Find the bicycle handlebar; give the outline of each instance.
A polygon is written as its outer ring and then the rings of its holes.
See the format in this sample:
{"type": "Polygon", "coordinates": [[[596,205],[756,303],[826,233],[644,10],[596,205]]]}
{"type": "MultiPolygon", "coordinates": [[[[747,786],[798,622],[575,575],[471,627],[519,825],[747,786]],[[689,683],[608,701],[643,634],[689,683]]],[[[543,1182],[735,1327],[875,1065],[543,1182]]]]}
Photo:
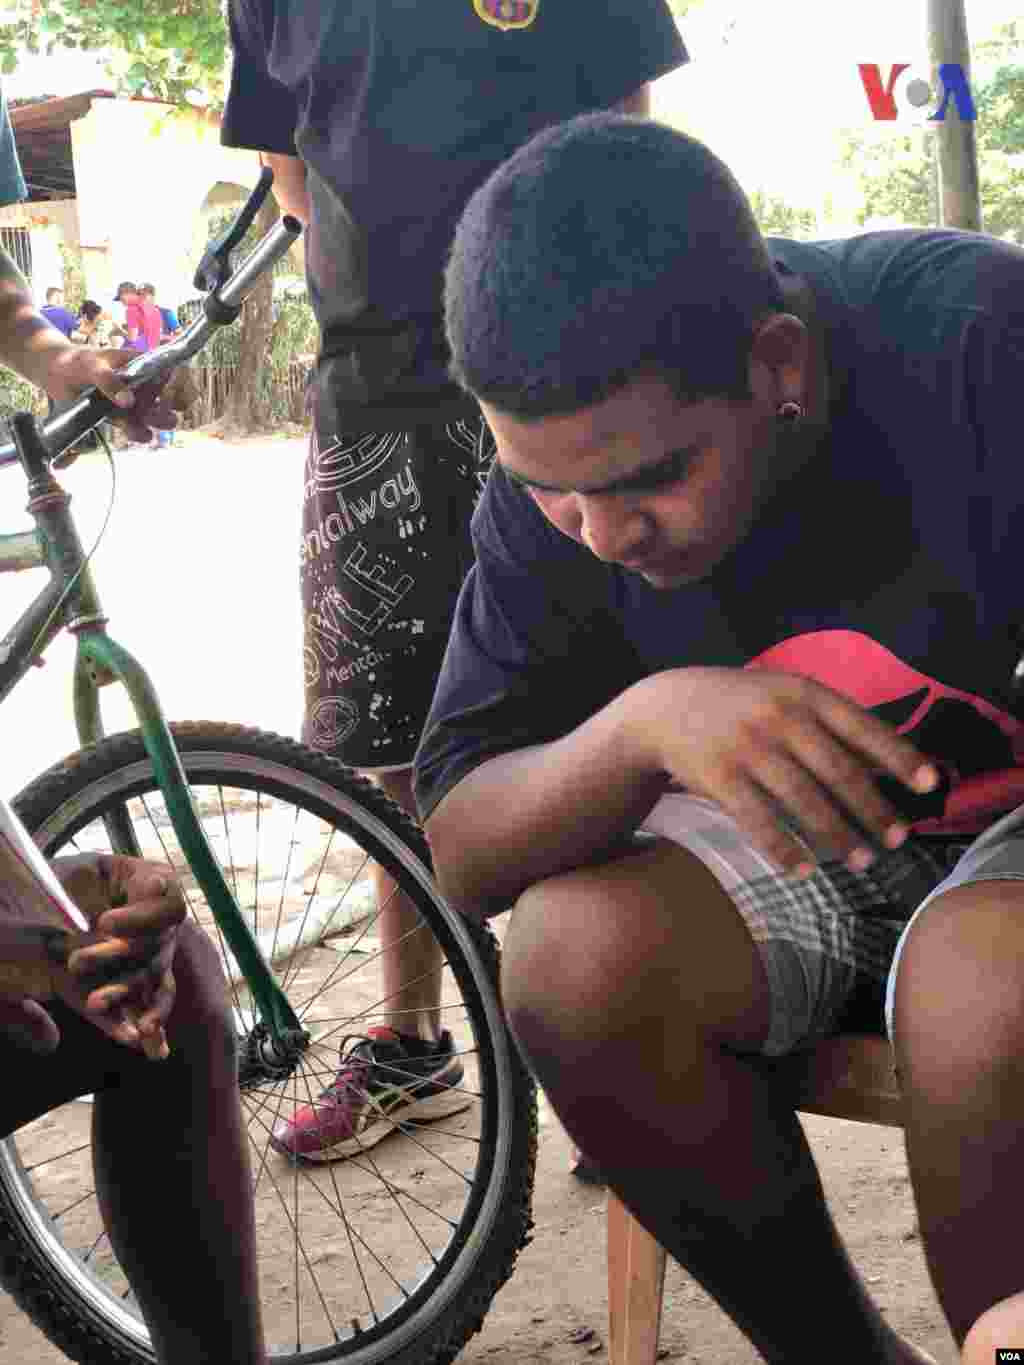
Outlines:
{"type": "MultiPolygon", "coordinates": [[[[302,224],[291,215],[284,215],[261,240],[221,287],[210,292],[204,300],[203,313],[179,338],[156,349],[141,354],[117,373],[134,389],[168,374],[201,350],[215,331],[236,318],[241,305],[259,278],[283,256],[302,231],[302,224]]],[[[39,427],[39,434],[52,460],[105,418],[126,413],[97,389],[91,389],[39,427]]],[[[15,444],[0,445],[0,467],[16,463],[18,456],[15,444]]]]}

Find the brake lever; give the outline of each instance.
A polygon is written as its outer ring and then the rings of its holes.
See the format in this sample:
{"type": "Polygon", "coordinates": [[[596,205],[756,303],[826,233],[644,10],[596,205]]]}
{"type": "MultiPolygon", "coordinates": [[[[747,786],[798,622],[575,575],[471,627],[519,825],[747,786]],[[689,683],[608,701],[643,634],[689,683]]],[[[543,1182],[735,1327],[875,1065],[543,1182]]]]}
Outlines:
{"type": "Polygon", "coordinates": [[[263,166],[257,183],[233,223],[207,245],[194,275],[193,286],[199,291],[209,295],[215,293],[228,279],[231,273],[230,254],[241,241],[252,224],[273,183],[273,173],[269,166],[263,166]]]}

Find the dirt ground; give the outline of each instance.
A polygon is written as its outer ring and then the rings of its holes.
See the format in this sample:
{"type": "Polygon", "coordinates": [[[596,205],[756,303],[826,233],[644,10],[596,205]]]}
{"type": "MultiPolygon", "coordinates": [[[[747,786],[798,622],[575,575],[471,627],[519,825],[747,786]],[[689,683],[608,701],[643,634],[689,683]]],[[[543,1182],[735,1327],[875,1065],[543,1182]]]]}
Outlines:
{"type": "MultiPolygon", "coordinates": [[[[468,1365],[518,1365],[532,1361],[574,1365],[607,1358],[603,1192],[579,1183],[568,1174],[570,1145],[548,1106],[542,1104],[541,1144],[534,1207],[536,1226],[532,1244],[521,1254],[515,1274],[496,1299],[481,1333],[468,1344],[461,1358],[468,1365]]],[[[901,1134],[884,1128],[809,1117],[806,1124],[835,1216],[853,1255],[894,1327],[934,1354],[940,1365],[952,1365],[957,1356],[926,1275],[908,1183],[901,1134]]],[[[664,1358],[704,1365],[756,1365],[759,1356],[709,1299],[677,1266],[669,1265],[661,1340],[664,1358]]],[[[7,1299],[0,1299],[0,1358],[23,1365],[59,1365],[65,1359],[7,1299]]],[[[793,1312],[806,1312],[808,1306],[795,1299],[793,1312]]],[[[46,1135],[39,1135],[39,1151],[45,1147],[46,1135]]]]}

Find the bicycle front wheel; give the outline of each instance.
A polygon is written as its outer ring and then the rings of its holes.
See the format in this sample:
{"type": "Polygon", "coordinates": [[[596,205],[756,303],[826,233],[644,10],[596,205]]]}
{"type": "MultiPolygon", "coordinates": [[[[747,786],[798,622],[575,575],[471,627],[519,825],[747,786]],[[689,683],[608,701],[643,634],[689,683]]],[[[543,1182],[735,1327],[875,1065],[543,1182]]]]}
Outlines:
{"type": "MultiPolygon", "coordinates": [[[[52,768],[17,797],[16,808],[46,855],[109,850],[108,828],[123,828],[125,811],[143,856],[167,861],[183,884],[190,912],[221,949],[240,1037],[240,1084],[251,1149],[265,1327],[275,1362],[432,1365],[450,1361],[476,1329],[527,1237],[536,1142],[536,1095],[504,1028],[496,990],[497,945],[489,930],[469,923],[449,909],[433,882],[425,843],[415,826],[373,786],[337,763],[282,737],[237,726],[200,722],[172,726],[199,817],[243,912],[311,1041],[289,1075],[261,1069],[255,1008],[180,851],[138,731],[111,737],[52,768]],[[433,935],[441,947],[440,1013],[461,1066],[465,1109],[429,1123],[396,1115],[386,1140],[341,1162],[294,1165],[269,1145],[278,1121],[311,1104],[337,1071],[342,1040],[364,1034],[383,1017],[377,906],[369,873],[373,862],[383,865],[419,914],[418,932],[433,935]]],[[[92,1181],[89,1104],[74,1102],[23,1128],[0,1146],[0,1276],[37,1323],[71,1357],[98,1365],[137,1365],[154,1360],[147,1331],[103,1229],[92,1181]]]]}

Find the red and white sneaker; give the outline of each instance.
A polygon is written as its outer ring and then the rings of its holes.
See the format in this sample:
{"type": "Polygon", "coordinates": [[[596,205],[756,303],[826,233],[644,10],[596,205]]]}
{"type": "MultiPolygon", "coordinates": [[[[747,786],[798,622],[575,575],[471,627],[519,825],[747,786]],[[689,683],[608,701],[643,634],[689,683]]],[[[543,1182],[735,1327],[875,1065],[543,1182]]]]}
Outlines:
{"type": "Polygon", "coordinates": [[[468,1108],[474,1098],[462,1089],[463,1073],[450,1033],[445,1030],[437,1044],[405,1036],[387,1027],[373,1027],[364,1035],[342,1039],[340,1068],[335,1079],[312,1104],[299,1108],[290,1119],[278,1122],[269,1141],[276,1151],[294,1160],[321,1162],[344,1159],[372,1147],[393,1132],[402,1132],[402,1126],[449,1116],[468,1108]]]}

